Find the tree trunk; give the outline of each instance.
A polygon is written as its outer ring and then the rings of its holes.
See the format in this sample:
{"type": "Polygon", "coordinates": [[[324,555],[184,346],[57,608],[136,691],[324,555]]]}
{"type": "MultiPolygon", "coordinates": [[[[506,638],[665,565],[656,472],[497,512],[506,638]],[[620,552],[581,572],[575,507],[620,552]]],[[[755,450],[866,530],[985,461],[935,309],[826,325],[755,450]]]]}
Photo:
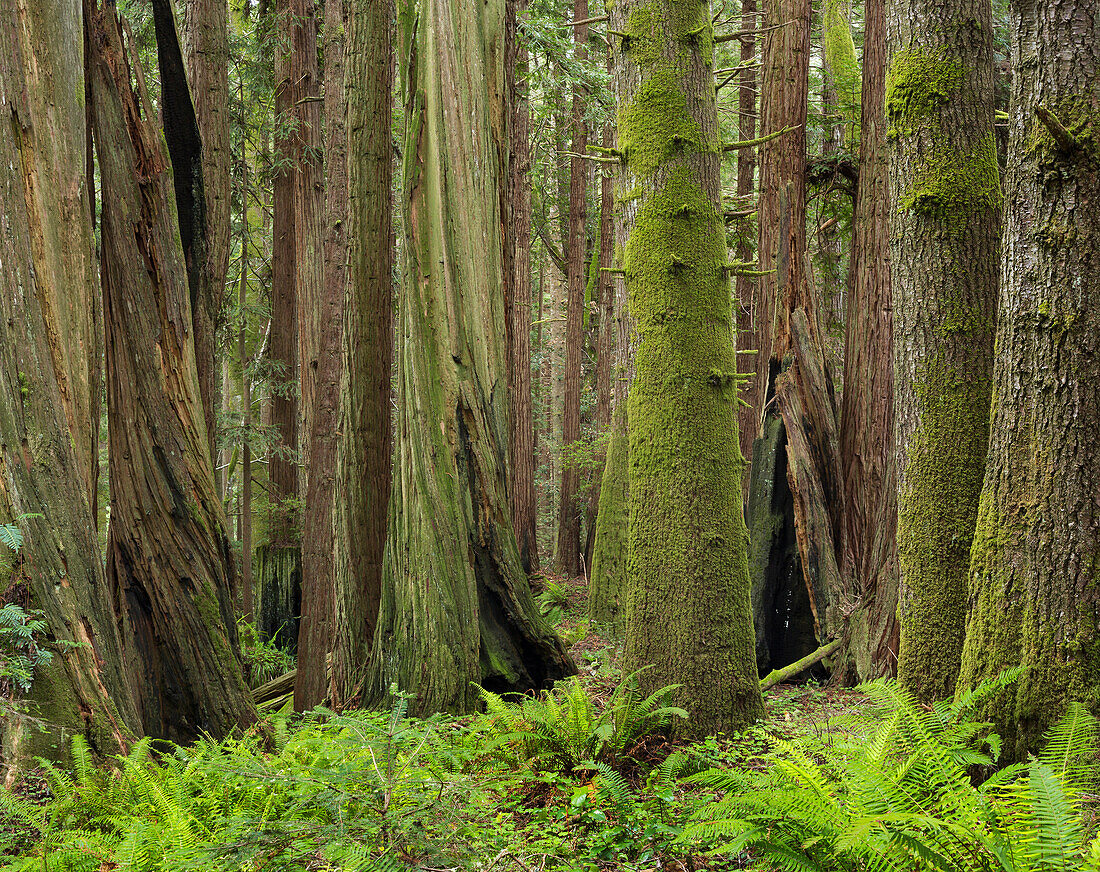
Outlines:
{"type": "Polygon", "coordinates": [[[970,604],[958,690],[967,689],[1011,666],[1028,667],[1016,685],[989,701],[983,715],[993,721],[1011,760],[1039,751],[1044,733],[1055,724],[1071,700],[1084,702],[1096,713],[1100,652],[1098,637],[1097,547],[1100,540],[1100,445],[1096,437],[1100,406],[1100,192],[1100,28],[1094,4],[1080,0],[1020,0],[1012,5],[1012,95],[1001,288],[993,382],[993,424],[970,569],[970,604]]]}
{"type": "Polygon", "coordinates": [[[885,74],[885,0],[866,0],[863,60],[862,111],[858,185],[854,216],[845,338],[844,389],[841,412],[840,447],[844,486],[841,571],[849,611],[847,643],[841,658],[848,679],[862,681],[895,673],[898,641],[896,524],[897,514],[894,443],[893,324],[889,253],[889,182],[886,155],[885,74]]]}
{"type": "MultiPolygon", "coordinates": [[[[596,431],[609,439],[612,416],[612,377],[614,342],[614,290],[612,270],[613,244],[613,203],[612,180],[610,172],[600,172],[600,203],[599,246],[596,277],[598,324],[595,383],[597,397],[596,420],[596,431]]],[[[586,525],[585,566],[591,582],[598,512],[606,454],[606,449],[594,471],[595,481],[589,503],[586,525]]],[[[610,154],[613,144],[613,135],[611,123],[604,123],[601,154],[610,154]]],[[[610,68],[610,54],[607,62],[610,68]]]]}
{"type": "MultiPolygon", "coordinates": [[[[228,9],[226,0],[185,0],[181,33],[186,72],[201,141],[201,161],[204,208],[204,262],[196,267],[205,270],[200,296],[191,298],[196,327],[195,340],[200,386],[211,446],[215,449],[214,380],[216,372],[215,333],[221,318],[229,263],[231,188],[230,171],[231,155],[228,87],[229,43],[228,9]]],[[[215,469],[215,478],[219,483],[219,493],[224,493],[224,483],[215,469]]],[[[175,171],[177,181],[182,176],[175,171]]]]}
{"type": "Polygon", "coordinates": [[[738,390],[726,243],[720,201],[718,121],[713,78],[713,36],[709,2],[686,7],[673,0],[625,0],[612,8],[611,28],[627,35],[615,41],[621,78],[619,148],[634,184],[623,206],[635,214],[624,254],[624,268],[640,342],[629,400],[630,479],[629,578],[624,668],[627,672],[653,664],[640,679],[648,689],[679,683],[675,698],[692,715],[682,731],[699,736],[743,727],[764,714],[755,663],[740,477],[744,469],[736,437],[738,390]]]}
{"type": "MultiPolygon", "coordinates": [[[[759,22],[757,0],[742,0],[740,26],[743,34],[740,39],[738,109],[738,137],[742,142],[756,139],[757,99],[756,29],[759,22]]],[[[763,329],[757,318],[758,279],[743,269],[737,272],[735,280],[735,299],[737,303],[737,347],[752,352],[759,348],[757,333],[763,329]]],[[[743,405],[739,405],[739,438],[742,456],[750,462],[753,455],[753,443],[760,430],[761,403],[757,396],[757,378],[746,382],[742,391],[743,405]]],[[[752,203],[756,188],[757,153],[755,148],[742,148],[737,151],[737,192],[739,208],[747,211],[752,203]]],[[[735,224],[737,236],[736,257],[741,264],[751,264],[754,260],[754,249],[751,238],[754,228],[751,215],[735,224]]],[[[755,370],[766,363],[755,354],[739,361],[739,369],[755,370]]],[[[752,473],[751,461],[747,473],[743,478],[744,498],[747,505],[752,473]]]]}
{"type": "Polygon", "coordinates": [[[895,421],[898,491],[897,545],[899,562],[901,628],[898,679],[923,702],[951,695],[958,675],[967,601],[967,575],[988,438],[993,336],[997,287],[998,236],[1001,195],[993,127],[992,23],[988,0],[889,0],[887,7],[888,70],[886,84],[890,176],[894,221],[890,236],[894,319],[895,421]]]}
{"type": "Polygon", "coordinates": [[[101,355],[100,318],[86,144],[82,18],[79,0],[53,0],[32,4],[0,0],[0,100],[5,118],[0,127],[0,162],[9,169],[0,180],[0,517],[19,526],[25,539],[19,554],[0,556],[0,582],[4,600],[44,611],[50,639],[77,644],[56,653],[48,666],[35,671],[28,712],[46,722],[43,733],[19,717],[5,718],[0,734],[5,765],[41,756],[63,760],[73,735],[83,735],[98,758],[122,752],[141,727],[124,673],[121,645],[100,560],[93,506],[96,489],[101,355]]]}
{"type": "Polygon", "coordinates": [[[251,452],[252,426],[252,400],[250,364],[246,341],[247,331],[247,293],[250,268],[249,249],[249,184],[247,157],[242,163],[241,202],[242,213],[241,248],[241,262],[238,295],[238,316],[240,320],[238,339],[238,350],[243,437],[241,446],[242,468],[241,493],[240,536],[242,552],[240,588],[241,592],[241,611],[246,621],[254,621],[254,605],[252,559],[252,456],[251,452]]]}
{"type": "Polygon", "coordinates": [[[107,571],[122,628],[126,666],[145,734],[184,743],[207,733],[220,738],[257,717],[237,661],[235,617],[230,599],[233,569],[223,511],[215,489],[198,383],[187,272],[171,199],[172,177],[148,99],[132,89],[130,61],[122,46],[121,24],[112,5],[89,18],[93,119],[103,194],[102,239],[111,497],[107,571]]]}
{"type": "Polygon", "coordinates": [[[276,32],[275,75],[275,134],[273,194],[272,318],[269,360],[273,371],[271,421],[278,433],[278,443],[270,450],[268,468],[270,499],[265,539],[257,550],[258,605],[256,623],[263,636],[276,638],[281,647],[294,650],[298,632],[301,566],[300,561],[299,462],[299,328],[297,270],[296,144],[291,129],[297,122],[296,109],[301,93],[292,72],[289,47],[279,29],[289,26],[293,0],[276,0],[274,28],[276,32]]]}
{"type": "MultiPolygon", "coordinates": [[[[556,562],[559,572],[569,578],[581,575],[580,538],[579,468],[570,459],[570,450],[580,439],[581,360],[584,340],[583,328],[586,282],[585,264],[587,211],[586,196],[588,168],[583,156],[587,150],[586,96],[582,85],[575,85],[573,92],[569,203],[568,219],[567,268],[568,293],[566,315],[562,441],[563,458],[559,499],[557,551],[556,562]]],[[[575,60],[580,66],[587,62],[588,25],[574,25],[575,60]]],[[[588,0],[574,0],[573,20],[584,21],[588,18],[588,0]]]]}
{"type": "Polygon", "coordinates": [[[324,271],[322,228],[324,221],[324,169],[322,161],[321,98],[318,59],[318,23],[315,0],[290,0],[289,37],[290,44],[289,75],[295,95],[292,111],[291,153],[294,176],[294,208],[295,282],[297,290],[299,405],[299,494],[306,495],[311,458],[308,449],[313,426],[316,386],[318,381],[320,338],[323,328],[322,306],[324,271]]]}
{"type": "Polygon", "coordinates": [[[572,665],[560,642],[541,621],[521,566],[506,498],[504,462],[508,437],[498,184],[500,140],[507,130],[502,101],[504,3],[476,0],[405,0],[399,11],[407,125],[404,153],[407,276],[400,311],[398,463],[391,507],[391,540],[386,551],[381,608],[371,663],[371,697],[383,697],[392,684],[415,695],[411,711],[470,710],[476,699],[473,680],[498,692],[541,687],[571,671],[572,665]]]}
{"type": "Polygon", "coordinates": [[[336,640],[333,661],[335,703],[345,705],[359,696],[375,633],[381,596],[382,572],[392,479],[391,371],[393,356],[393,281],[392,174],[393,158],[391,114],[394,71],[391,38],[393,7],[391,0],[352,0],[348,32],[347,102],[349,167],[349,253],[348,302],[344,317],[345,387],[337,471],[337,523],[336,640]]]}
{"type": "MultiPolygon", "coordinates": [[[[535,486],[535,435],[532,399],[531,350],[531,195],[530,115],[528,74],[529,65],[526,41],[518,38],[518,20],[512,23],[515,55],[515,84],[511,144],[511,201],[514,254],[512,264],[512,292],[510,296],[510,311],[512,344],[511,359],[511,414],[510,445],[512,518],[522,565],[528,574],[538,571],[539,563],[536,531],[537,497],[535,486]]],[[[526,0],[509,0],[513,18],[526,11],[526,0]]]]}
{"type": "Polygon", "coordinates": [[[348,180],[344,51],[345,20],[343,0],[325,0],[325,190],[326,200],[323,296],[319,326],[318,370],[315,386],[315,404],[309,442],[310,470],[303,512],[302,564],[303,568],[302,614],[299,635],[294,707],[302,712],[322,703],[329,689],[327,659],[334,642],[335,569],[333,508],[335,495],[341,384],[344,369],[343,334],[347,273],[347,243],[345,223],[348,210],[348,180]]]}

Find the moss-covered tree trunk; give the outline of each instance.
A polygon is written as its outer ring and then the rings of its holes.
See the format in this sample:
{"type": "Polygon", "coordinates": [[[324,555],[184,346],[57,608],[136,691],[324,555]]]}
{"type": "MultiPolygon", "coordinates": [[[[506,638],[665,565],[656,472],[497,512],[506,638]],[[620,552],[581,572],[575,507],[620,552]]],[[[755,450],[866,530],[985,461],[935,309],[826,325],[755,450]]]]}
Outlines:
{"type": "Polygon", "coordinates": [[[382,568],[392,480],[391,371],[393,352],[393,256],[392,197],[393,157],[391,111],[394,76],[391,35],[393,7],[391,0],[347,0],[349,16],[346,56],[349,172],[348,299],[344,317],[345,376],[337,468],[335,617],[336,635],[333,656],[333,701],[343,706],[359,695],[374,638],[381,593],[382,568]]]}
{"type": "Polygon", "coordinates": [[[994,317],[997,289],[998,239],[1001,198],[993,125],[992,27],[989,0],[888,0],[886,105],[892,211],[891,254],[894,320],[895,414],[898,490],[897,544],[901,585],[899,679],[922,700],[937,699],[952,693],[958,673],[965,621],[967,573],[988,439],[994,317]]]}
{"type": "Polygon", "coordinates": [[[131,87],[131,61],[123,47],[121,24],[113,5],[88,16],[92,118],[103,193],[102,254],[112,510],[108,539],[107,575],[122,628],[124,662],[145,733],[184,742],[208,733],[219,737],[256,719],[255,709],[242,678],[236,647],[236,626],[231,600],[233,566],[223,512],[214,484],[210,451],[198,383],[187,274],[179,233],[168,160],[148,99],[131,87]]]}
{"type": "Polygon", "coordinates": [[[19,556],[0,555],[0,585],[4,600],[44,611],[50,638],[78,645],[55,654],[51,664],[34,675],[30,713],[47,723],[44,733],[19,718],[5,718],[0,731],[0,754],[7,765],[39,755],[55,759],[65,756],[72,735],[82,734],[99,757],[120,752],[141,728],[124,673],[121,645],[100,560],[93,507],[98,464],[96,442],[100,404],[100,309],[87,171],[83,32],[80,0],[50,0],[34,4],[0,1],[0,163],[8,168],[0,177],[0,518],[17,522],[25,537],[19,556]]]}
{"type": "Polygon", "coordinates": [[[708,1],[626,0],[613,8],[612,29],[618,31],[616,61],[624,66],[626,86],[619,96],[619,150],[636,186],[626,195],[635,216],[623,256],[626,279],[640,340],[629,401],[630,521],[624,666],[628,671],[651,665],[640,680],[647,687],[682,684],[675,697],[692,715],[682,730],[697,735],[736,729],[754,721],[763,711],[755,661],[747,563],[747,535],[740,506],[743,463],[736,435],[738,385],[725,235],[720,206],[718,121],[713,76],[713,31],[708,1]]]}
{"type": "Polygon", "coordinates": [[[896,672],[898,639],[897,606],[898,591],[896,537],[897,512],[894,439],[893,324],[889,253],[890,218],[885,105],[885,0],[865,0],[859,174],[853,228],[845,334],[844,389],[840,421],[840,446],[844,488],[840,559],[845,598],[851,610],[841,660],[847,679],[863,681],[896,672]]]}
{"type": "Polygon", "coordinates": [[[572,665],[559,640],[540,619],[520,562],[505,492],[508,402],[506,389],[499,192],[501,141],[507,130],[502,97],[505,0],[404,0],[399,9],[400,53],[407,124],[403,168],[407,267],[399,314],[399,407],[396,469],[380,613],[371,664],[372,696],[384,695],[392,683],[415,694],[413,711],[468,710],[475,701],[474,680],[497,691],[541,687],[571,671],[572,665]]]}
{"type": "Polygon", "coordinates": [[[1017,684],[989,703],[986,713],[1004,740],[1007,755],[1019,759],[1041,747],[1043,732],[1056,722],[1071,699],[1085,702],[1096,712],[1100,706],[1100,448],[1096,432],[1100,416],[1100,132],[1100,26],[1094,4],[1084,0],[1018,1],[1011,8],[1013,71],[1001,287],[993,381],[992,434],[971,559],[969,615],[958,690],[963,691],[1015,664],[1028,668],[1017,684]]]}

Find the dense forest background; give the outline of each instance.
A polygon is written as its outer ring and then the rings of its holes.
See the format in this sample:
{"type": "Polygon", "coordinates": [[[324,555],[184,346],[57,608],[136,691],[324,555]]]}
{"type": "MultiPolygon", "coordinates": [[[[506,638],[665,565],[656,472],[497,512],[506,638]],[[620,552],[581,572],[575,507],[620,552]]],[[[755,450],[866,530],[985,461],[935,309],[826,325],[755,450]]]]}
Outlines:
{"type": "Polygon", "coordinates": [[[543,690],[577,672],[576,641],[594,633],[621,646],[621,667],[672,739],[744,730],[766,715],[761,690],[800,676],[844,686],[897,677],[882,705],[972,715],[1000,736],[988,763],[1029,760],[1065,720],[1100,712],[1100,352],[1100,18],[1087,0],[740,0],[616,0],[603,9],[585,0],[41,0],[0,0],[0,341],[1,742],[5,762],[111,758],[144,737],[184,745],[241,734],[289,698],[296,712],[400,708],[401,716],[509,710],[501,694],[543,690]],[[570,591],[584,591],[584,625],[554,629],[570,591]]]}

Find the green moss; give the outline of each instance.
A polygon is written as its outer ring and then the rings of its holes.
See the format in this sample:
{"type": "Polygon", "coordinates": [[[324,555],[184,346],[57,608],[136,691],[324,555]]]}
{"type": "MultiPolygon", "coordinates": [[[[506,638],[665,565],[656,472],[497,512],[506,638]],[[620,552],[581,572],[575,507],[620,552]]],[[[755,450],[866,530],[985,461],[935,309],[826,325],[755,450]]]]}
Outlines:
{"type": "Polygon", "coordinates": [[[897,52],[891,58],[886,81],[886,111],[890,124],[889,135],[911,132],[914,122],[928,117],[941,106],[947,103],[952,93],[963,86],[963,66],[961,62],[949,58],[941,51],[932,51],[918,46],[897,52]]]}
{"type": "Polygon", "coordinates": [[[618,409],[608,449],[601,483],[588,594],[589,616],[593,622],[613,623],[619,618],[621,601],[627,587],[627,531],[629,515],[629,447],[625,405],[618,409]]]}
{"type": "Polygon", "coordinates": [[[618,115],[620,147],[630,168],[640,177],[650,176],[662,162],[683,154],[705,151],[718,152],[717,142],[705,142],[702,130],[697,122],[690,116],[677,73],[671,69],[660,69],[644,79],[632,100],[620,109],[618,115]]]}
{"type": "Polygon", "coordinates": [[[966,155],[937,149],[925,159],[912,183],[899,197],[898,211],[911,211],[937,221],[953,231],[963,228],[973,216],[989,209],[999,209],[1003,200],[1002,196],[994,135],[991,130],[971,154],[966,155]]]}
{"type": "MultiPolygon", "coordinates": [[[[822,20],[822,35],[824,52],[841,114],[852,127],[852,134],[860,119],[861,99],[861,73],[851,29],[840,0],[826,0],[822,20]]],[[[850,141],[856,141],[857,137],[853,135],[850,141]]]]}
{"type": "Polygon", "coordinates": [[[904,479],[899,490],[897,539],[899,564],[908,595],[903,598],[904,613],[898,671],[900,680],[923,700],[944,698],[953,692],[961,658],[967,606],[967,581],[988,440],[990,382],[949,364],[941,352],[927,363],[914,385],[918,416],[917,428],[905,446],[906,462],[904,479]]]}
{"type": "MultiPolygon", "coordinates": [[[[1069,95],[1044,105],[1073,138],[1081,150],[1094,157],[1100,156],[1100,110],[1096,107],[1095,97],[1091,94],[1069,95]]],[[[1068,157],[1060,151],[1053,136],[1042,121],[1033,112],[1028,120],[1029,132],[1026,141],[1026,154],[1038,160],[1040,166],[1051,167],[1068,157]]]]}

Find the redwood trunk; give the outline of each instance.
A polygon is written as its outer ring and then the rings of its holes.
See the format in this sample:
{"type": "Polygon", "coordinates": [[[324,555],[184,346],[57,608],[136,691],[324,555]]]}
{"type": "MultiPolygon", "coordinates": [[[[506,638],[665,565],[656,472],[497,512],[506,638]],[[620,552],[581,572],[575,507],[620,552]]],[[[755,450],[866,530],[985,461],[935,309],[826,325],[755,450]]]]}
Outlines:
{"type": "Polygon", "coordinates": [[[103,193],[102,243],[112,510],[108,541],[107,575],[121,623],[126,667],[145,734],[185,742],[207,733],[219,737],[251,723],[257,715],[241,674],[231,598],[233,566],[222,508],[215,487],[199,391],[187,273],[172,201],[172,177],[147,98],[132,89],[130,61],[123,47],[120,22],[112,6],[89,16],[93,120],[103,193]]]}
{"type": "MultiPolygon", "coordinates": [[[[580,532],[581,507],[578,498],[580,473],[576,463],[570,461],[570,451],[580,441],[581,360],[584,340],[583,325],[587,274],[585,268],[587,212],[586,195],[588,168],[583,157],[587,149],[586,96],[582,85],[575,85],[573,93],[572,118],[572,150],[568,207],[568,239],[566,249],[568,291],[566,313],[562,439],[563,457],[558,517],[557,568],[564,575],[572,578],[581,574],[580,532]]],[[[587,62],[588,24],[574,25],[575,60],[579,65],[587,62]]],[[[574,21],[585,21],[588,17],[588,0],[574,0],[573,17],[574,21]]]]}

